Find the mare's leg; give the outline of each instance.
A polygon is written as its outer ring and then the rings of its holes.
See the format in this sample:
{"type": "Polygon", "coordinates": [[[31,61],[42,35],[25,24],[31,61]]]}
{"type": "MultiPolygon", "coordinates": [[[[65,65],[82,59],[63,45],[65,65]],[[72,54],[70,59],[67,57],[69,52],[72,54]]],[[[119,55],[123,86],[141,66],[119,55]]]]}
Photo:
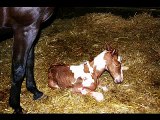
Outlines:
{"type": "Polygon", "coordinates": [[[22,113],[22,109],[20,105],[20,99],[21,87],[25,74],[27,58],[33,43],[37,35],[38,31],[38,30],[35,24],[25,27],[17,27],[17,26],[13,28],[14,34],[13,52],[12,55],[12,80],[10,92],[9,103],[12,108],[13,108],[15,113],[22,113]]]}
{"type": "Polygon", "coordinates": [[[34,47],[33,45],[29,53],[26,65],[26,84],[27,90],[34,94],[33,97],[34,101],[35,100],[39,98],[44,94],[37,89],[34,77],[34,47]]]}

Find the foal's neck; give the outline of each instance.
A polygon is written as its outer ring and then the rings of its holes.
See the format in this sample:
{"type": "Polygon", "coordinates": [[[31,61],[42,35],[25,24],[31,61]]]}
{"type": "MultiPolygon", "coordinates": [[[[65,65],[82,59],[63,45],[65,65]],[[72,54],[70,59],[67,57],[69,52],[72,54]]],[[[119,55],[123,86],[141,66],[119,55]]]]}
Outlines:
{"type": "Polygon", "coordinates": [[[104,51],[95,57],[93,61],[87,63],[89,68],[91,67],[93,69],[92,74],[93,78],[96,79],[97,79],[104,73],[106,64],[106,60],[104,60],[104,57],[107,52],[105,49],[104,51]]]}

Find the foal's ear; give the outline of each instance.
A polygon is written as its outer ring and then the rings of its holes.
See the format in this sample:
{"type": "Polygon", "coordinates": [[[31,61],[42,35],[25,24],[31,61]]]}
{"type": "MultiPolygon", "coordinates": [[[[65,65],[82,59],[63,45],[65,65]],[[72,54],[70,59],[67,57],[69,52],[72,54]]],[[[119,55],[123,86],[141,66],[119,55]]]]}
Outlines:
{"type": "Polygon", "coordinates": [[[108,51],[112,51],[112,47],[110,45],[106,44],[106,50],[108,51]]]}
{"type": "Polygon", "coordinates": [[[112,52],[112,57],[114,55],[118,56],[118,52],[117,49],[114,49],[112,52]]]}

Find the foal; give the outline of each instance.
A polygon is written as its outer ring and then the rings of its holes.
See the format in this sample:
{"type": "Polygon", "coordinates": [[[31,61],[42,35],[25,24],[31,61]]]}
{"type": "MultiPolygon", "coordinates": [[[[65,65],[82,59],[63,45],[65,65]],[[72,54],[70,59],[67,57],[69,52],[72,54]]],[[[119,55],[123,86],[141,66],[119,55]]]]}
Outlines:
{"type": "Polygon", "coordinates": [[[101,84],[98,83],[100,83],[98,78],[106,71],[108,71],[113,78],[115,83],[121,83],[123,80],[123,76],[121,64],[121,58],[122,57],[118,56],[118,53],[116,49],[113,49],[109,46],[107,46],[105,50],[95,57],[93,61],[87,61],[79,65],[51,65],[49,69],[49,73],[48,76],[49,80],[48,83],[49,87],[54,88],[52,89],[59,88],[63,89],[66,88],[71,88],[73,93],[74,92],[76,93],[80,93],[83,95],[90,95],[96,99],[97,101],[101,101],[104,99],[103,94],[99,92],[95,92],[96,88],[101,84]]]}

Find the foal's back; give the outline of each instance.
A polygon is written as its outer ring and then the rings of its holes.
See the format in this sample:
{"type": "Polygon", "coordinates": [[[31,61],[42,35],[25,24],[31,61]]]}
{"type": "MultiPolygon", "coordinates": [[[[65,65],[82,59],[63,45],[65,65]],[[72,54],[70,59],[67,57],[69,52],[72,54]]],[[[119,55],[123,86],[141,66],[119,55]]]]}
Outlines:
{"type": "MultiPolygon", "coordinates": [[[[72,87],[72,82],[75,81],[74,77],[72,76],[74,76],[72,72],[70,71],[70,67],[65,65],[52,65],[49,69],[49,75],[48,77],[50,82],[52,82],[49,84],[53,84],[54,81],[55,86],[57,83],[58,87],[63,88],[67,88],[72,87]]],[[[53,85],[49,87],[54,87],[53,85]]]]}

